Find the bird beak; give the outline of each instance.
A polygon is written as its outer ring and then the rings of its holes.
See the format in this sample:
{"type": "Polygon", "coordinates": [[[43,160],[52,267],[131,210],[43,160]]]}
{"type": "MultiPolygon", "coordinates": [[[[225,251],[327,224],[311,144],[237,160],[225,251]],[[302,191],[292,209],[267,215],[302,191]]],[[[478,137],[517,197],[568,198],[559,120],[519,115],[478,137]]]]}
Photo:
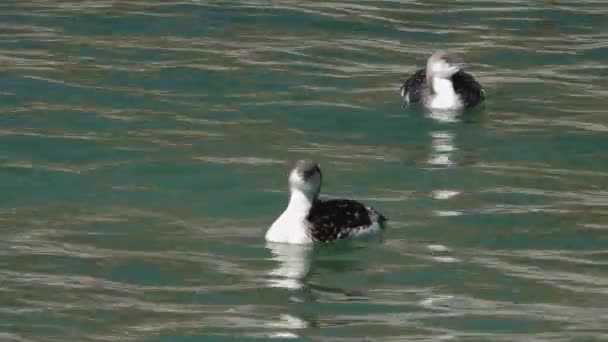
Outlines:
{"type": "Polygon", "coordinates": [[[466,60],[460,60],[456,62],[455,65],[456,66],[460,69],[466,69],[470,67],[471,65],[472,64],[468,61],[466,60]]]}

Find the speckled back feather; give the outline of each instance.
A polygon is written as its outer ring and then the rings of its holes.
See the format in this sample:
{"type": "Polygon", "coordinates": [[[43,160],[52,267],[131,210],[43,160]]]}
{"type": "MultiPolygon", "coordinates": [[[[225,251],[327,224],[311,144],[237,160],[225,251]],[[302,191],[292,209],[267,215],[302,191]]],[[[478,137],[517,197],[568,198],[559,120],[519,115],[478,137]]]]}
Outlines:
{"type": "Polygon", "coordinates": [[[421,101],[425,87],[426,75],[426,71],[424,68],[419,70],[413,75],[405,81],[401,87],[401,95],[407,102],[412,103],[417,103],[421,101]]]}
{"type": "Polygon", "coordinates": [[[457,73],[452,76],[452,83],[455,91],[461,98],[466,107],[471,107],[484,100],[485,98],[485,91],[477,81],[475,80],[473,76],[461,70],[457,73]]]}
{"type": "Polygon", "coordinates": [[[372,220],[377,221],[382,228],[382,223],[386,221],[385,217],[371,208],[366,207],[357,201],[345,199],[324,200],[326,201],[317,200],[313,205],[306,219],[310,223],[309,231],[313,239],[317,241],[329,241],[341,239],[357,234],[373,225],[372,220]]]}

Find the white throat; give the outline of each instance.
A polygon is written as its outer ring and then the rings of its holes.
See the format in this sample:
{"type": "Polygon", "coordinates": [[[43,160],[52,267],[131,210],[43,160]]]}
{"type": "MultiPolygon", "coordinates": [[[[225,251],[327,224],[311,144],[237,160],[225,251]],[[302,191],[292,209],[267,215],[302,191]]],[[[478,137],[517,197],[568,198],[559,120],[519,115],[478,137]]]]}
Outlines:
{"type": "Polygon", "coordinates": [[[289,203],[286,209],[272,225],[266,233],[266,240],[271,242],[301,244],[313,242],[308,233],[308,229],[306,225],[306,218],[312,206],[314,199],[314,195],[305,193],[297,189],[292,188],[289,203]]]}
{"type": "Polygon", "coordinates": [[[455,91],[451,80],[435,76],[432,79],[432,92],[430,97],[427,102],[427,106],[434,109],[450,109],[459,108],[463,106],[463,105],[455,91]]]}

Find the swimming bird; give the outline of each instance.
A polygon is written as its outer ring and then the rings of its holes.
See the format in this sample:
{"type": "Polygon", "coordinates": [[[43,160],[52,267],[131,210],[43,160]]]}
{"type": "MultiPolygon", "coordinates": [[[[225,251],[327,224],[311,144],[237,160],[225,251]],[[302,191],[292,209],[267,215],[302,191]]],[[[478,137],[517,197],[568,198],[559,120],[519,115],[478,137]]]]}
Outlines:
{"type": "Polygon", "coordinates": [[[426,107],[430,109],[449,110],[454,110],[472,107],[481,102],[485,99],[485,91],[472,75],[466,73],[463,69],[468,67],[469,63],[462,60],[455,56],[442,51],[439,51],[432,54],[427,63],[426,68],[420,69],[404,82],[400,89],[401,97],[408,103],[417,103],[421,102],[426,107]]]}
{"type": "Polygon", "coordinates": [[[327,242],[347,238],[366,235],[382,231],[387,220],[384,216],[373,209],[353,200],[347,199],[320,200],[319,196],[322,182],[322,174],[319,164],[310,160],[301,160],[296,162],[289,175],[288,181],[290,192],[290,197],[288,205],[284,211],[274,222],[268,230],[265,237],[267,241],[280,243],[305,244],[316,242],[327,242]]]}

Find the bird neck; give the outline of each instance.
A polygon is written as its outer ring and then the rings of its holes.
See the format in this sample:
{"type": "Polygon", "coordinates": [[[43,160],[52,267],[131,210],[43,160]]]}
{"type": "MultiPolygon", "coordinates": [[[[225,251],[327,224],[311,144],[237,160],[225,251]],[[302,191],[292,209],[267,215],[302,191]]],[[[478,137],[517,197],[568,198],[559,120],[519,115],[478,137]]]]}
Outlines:
{"type": "Polygon", "coordinates": [[[300,190],[296,189],[291,189],[291,193],[289,203],[286,212],[294,213],[298,212],[301,213],[305,213],[304,215],[308,214],[313,204],[316,199],[316,195],[311,193],[306,193],[300,190]]]}
{"type": "Polygon", "coordinates": [[[447,109],[461,106],[461,103],[453,85],[451,78],[439,77],[430,73],[427,77],[427,85],[429,96],[426,101],[428,107],[436,109],[447,109]]]}
{"type": "Polygon", "coordinates": [[[427,85],[430,92],[434,95],[451,95],[455,92],[451,76],[448,78],[438,76],[431,72],[427,72],[426,79],[427,85]]]}
{"type": "Polygon", "coordinates": [[[309,243],[313,241],[309,235],[306,220],[308,215],[316,198],[314,195],[306,193],[296,189],[291,189],[291,193],[288,205],[284,211],[274,222],[266,233],[266,241],[285,243],[309,243]]]}

